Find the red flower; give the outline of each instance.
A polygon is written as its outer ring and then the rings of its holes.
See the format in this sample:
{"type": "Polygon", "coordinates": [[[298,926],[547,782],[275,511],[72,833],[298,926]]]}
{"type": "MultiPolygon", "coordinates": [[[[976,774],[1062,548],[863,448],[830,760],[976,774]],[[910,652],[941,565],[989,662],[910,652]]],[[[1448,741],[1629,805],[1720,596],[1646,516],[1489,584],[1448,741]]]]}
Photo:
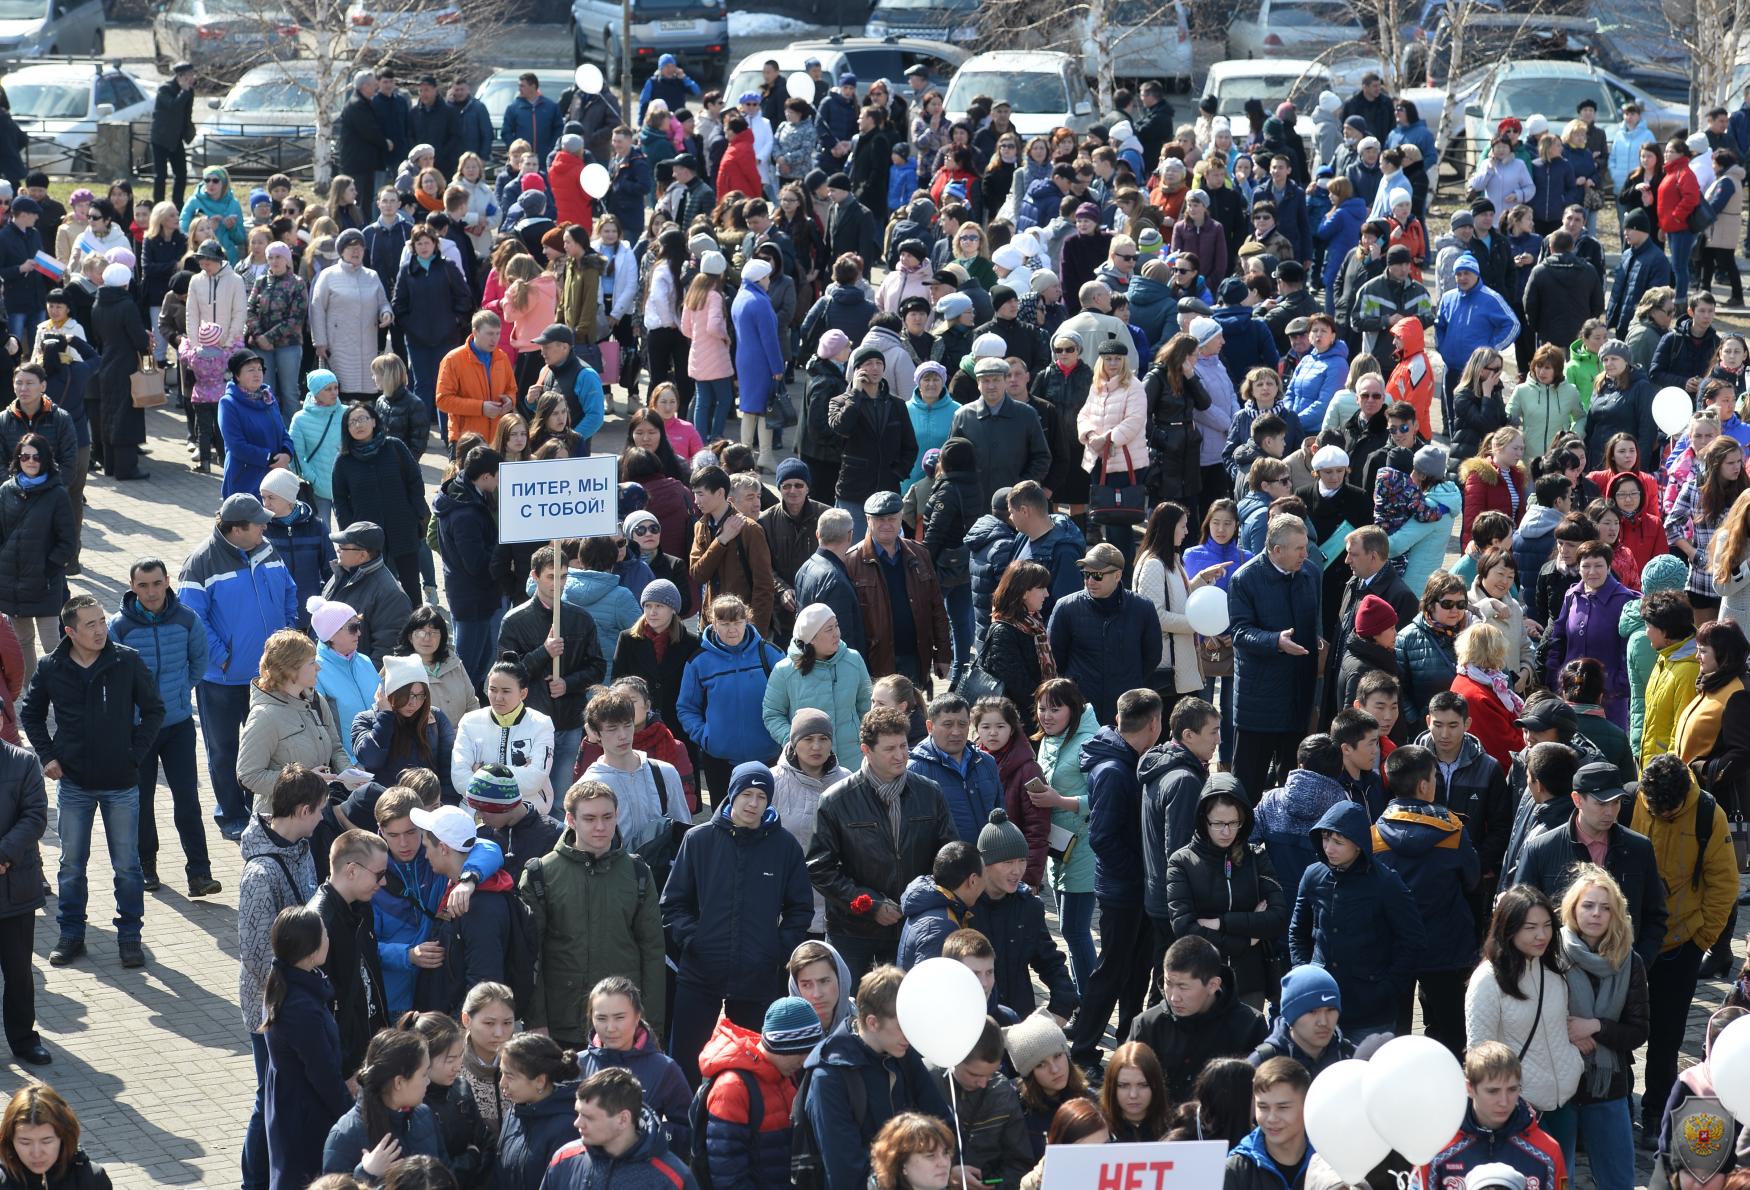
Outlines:
{"type": "Polygon", "coordinates": [[[873,898],[868,894],[860,894],[850,902],[850,909],[854,914],[865,915],[873,911],[874,905],[873,898]]]}

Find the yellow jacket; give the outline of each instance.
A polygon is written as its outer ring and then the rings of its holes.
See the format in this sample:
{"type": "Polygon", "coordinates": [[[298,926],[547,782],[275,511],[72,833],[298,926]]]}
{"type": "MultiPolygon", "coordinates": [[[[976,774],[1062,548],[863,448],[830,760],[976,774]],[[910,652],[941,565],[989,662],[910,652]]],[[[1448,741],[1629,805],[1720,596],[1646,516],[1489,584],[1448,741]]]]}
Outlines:
{"type": "Polygon", "coordinates": [[[1691,790],[1681,809],[1669,819],[1655,817],[1650,811],[1644,794],[1636,794],[1631,829],[1650,837],[1657,866],[1666,888],[1668,919],[1662,952],[1669,952],[1689,940],[1704,950],[1710,947],[1727,924],[1739,890],[1739,875],[1725,812],[1715,803],[1713,828],[1701,867],[1699,885],[1695,882],[1697,850],[1696,820],[1699,788],[1691,777],[1691,790]]]}
{"type": "Polygon", "coordinates": [[[1658,651],[1657,659],[1646,685],[1642,736],[1638,742],[1639,762],[1642,770],[1654,756],[1674,750],[1676,726],[1680,714],[1695,696],[1695,684],[1699,673],[1695,636],[1691,636],[1682,642],[1671,644],[1658,651]]]}

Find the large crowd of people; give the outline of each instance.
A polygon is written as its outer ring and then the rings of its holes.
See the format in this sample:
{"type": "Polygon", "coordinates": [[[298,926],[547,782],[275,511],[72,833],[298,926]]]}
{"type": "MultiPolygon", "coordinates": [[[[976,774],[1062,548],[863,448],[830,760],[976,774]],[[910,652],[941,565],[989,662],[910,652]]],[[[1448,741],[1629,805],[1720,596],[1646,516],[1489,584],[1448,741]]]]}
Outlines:
{"type": "MultiPolygon", "coordinates": [[[[119,963],[146,966],[146,909],[164,881],[154,803],[162,769],[191,897],[219,896],[212,847],[240,846],[238,995],[258,1082],[240,1170],[245,1188],[666,1186],[1038,1190],[1048,1144],[1225,1140],[1228,1188],[1340,1186],[1305,1133],[1303,1101],[1320,1071],[1419,1029],[1462,1062],[1469,1107],[1425,1184],[1561,1190],[1582,1154],[1602,1190],[1634,1187],[1638,1147],[1663,1185],[1750,1187],[1700,1053],[1679,1073],[1686,1020],[1733,972],[1750,762],[1750,517],[1745,338],[1716,323],[1716,282],[1737,306],[1750,102],[1660,146],[1630,104],[1614,141],[1579,110],[1504,120],[1445,231],[1429,231],[1438,156],[1418,111],[1369,76],[1355,95],[1179,122],[1158,83],[1118,92],[1095,128],[1024,139],[988,97],[951,122],[927,80],[785,79],[772,61],[757,91],[708,92],[665,56],[629,119],[606,92],[545,96],[531,73],[496,130],[466,85],[362,71],[339,123],[339,176],[314,196],[276,175],[240,203],[217,166],[183,202],[192,67],[178,66],[157,97],[155,202],[123,181],[58,202],[34,173],[0,200],[0,270],[13,401],[0,412],[0,957],[7,1042],[24,1063],[53,1063],[34,1022],[32,919],[53,898],[52,968],[84,961],[94,819],[112,858],[119,963]],[[184,415],[189,468],[218,480],[210,534],[131,564],[119,606],[74,591],[90,488],[176,467],[146,419],[161,404],[184,415]],[[616,532],[528,545],[498,518],[503,467],[598,452],[619,456],[616,532]],[[969,966],[989,995],[984,1034],[952,1069],[930,1067],[908,1042],[895,1005],[906,970],[935,957],[969,966]],[[1694,412],[1681,431],[1654,419],[1654,392],[1679,388],[1694,412]],[[40,860],[53,781],[60,860],[51,887],[40,860]],[[1597,217],[1615,203],[1621,230],[1609,264],[1597,217]]],[[[105,1186],[65,1102],[33,1085],[0,1115],[0,1185],[105,1186]]],[[[1750,1006],[1741,975],[1706,1038],[1750,1006]]]]}

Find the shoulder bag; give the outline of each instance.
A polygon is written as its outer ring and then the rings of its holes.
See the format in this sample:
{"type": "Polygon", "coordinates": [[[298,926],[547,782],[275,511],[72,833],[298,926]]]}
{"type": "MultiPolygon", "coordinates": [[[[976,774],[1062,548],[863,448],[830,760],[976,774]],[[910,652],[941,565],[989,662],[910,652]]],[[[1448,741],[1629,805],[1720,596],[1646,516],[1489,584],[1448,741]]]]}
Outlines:
{"type": "Polygon", "coordinates": [[[1146,485],[1138,483],[1129,447],[1123,449],[1128,477],[1123,484],[1113,484],[1109,478],[1110,449],[1103,458],[1092,481],[1088,506],[1090,521],[1100,524],[1125,525],[1139,524],[1146,518],[1148,510],[1146,485]]]}
{"type": "Polygon", "coordinates": [[[130,392],[132,407],[139,409],[160,407],[166,404],[166,389],[164,373],[157,368],[149,353],[141,356],[141,367],[130,376],[130,392]]]}

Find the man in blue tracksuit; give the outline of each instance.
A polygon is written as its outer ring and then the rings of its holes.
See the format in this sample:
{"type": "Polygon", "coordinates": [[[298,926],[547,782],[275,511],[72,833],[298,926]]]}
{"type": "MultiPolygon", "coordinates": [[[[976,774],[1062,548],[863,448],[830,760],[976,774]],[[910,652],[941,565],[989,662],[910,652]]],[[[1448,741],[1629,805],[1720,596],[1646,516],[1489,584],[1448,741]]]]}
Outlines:
{"type": "Polygon", "coordinates": [[[154,557],[136,561],[130,569],[130,591],[124,595],[121,610],[108,619],[108,636],[139,653],[156,681],[165,709],[164,722],[138,769],[140,804],[139,852],[146,892],[160,888],[156,866],[159,844],[153,804],[160,763],[172,794],[174,823],[185,854],[185,871],[191,897],[220,892],[220,884],[213,877],[199,804],[199,779],[195,758],[195,728],[191,695],[208,667],[207,632],[195,614],[180,602],[170,584],[165,564],[154,557]]]}
{"type": "Polygon", "coordinates": [[[250,683],[257,676],[262,649],[273,632],[298,625],[296,589],[290,572],[263,538],[271,516],[255,496],[241,491],[224,499],[212,537],[186,559],[177,581],[180,600],[205,626],[209,656],[196,693],[202,737],[216,800],[215,818],[225,839],[236,841],[250,819],[250,805],[235,775],[240,730],[248,711],[250,683]]]}
{"type": "Polygon", "coordinates": [[[1478,262],[1471,253],[1463,253],[1453,264],[1455,288],[1442,295],[1435,321],[1438,349],[1446,365],[1449,384],[1455,386],[1474,350],[1485,345],[1501,352],[1509,349],[1518,337],[1520,324],[1505,298],[1482,283],[1478,262]]]}
{"type": "Polygon", "coordinates": [[[930,735],[912,748],[907,769],[938,784],[953,816],[956,832],[962,840],[973,841],[989,818],[990,811],[1004,804],[1002,785],[994,758],[969,744],[972,712],[964,697],[951,693],[939,696],[928,705],[925,718],[930,735]]]}

